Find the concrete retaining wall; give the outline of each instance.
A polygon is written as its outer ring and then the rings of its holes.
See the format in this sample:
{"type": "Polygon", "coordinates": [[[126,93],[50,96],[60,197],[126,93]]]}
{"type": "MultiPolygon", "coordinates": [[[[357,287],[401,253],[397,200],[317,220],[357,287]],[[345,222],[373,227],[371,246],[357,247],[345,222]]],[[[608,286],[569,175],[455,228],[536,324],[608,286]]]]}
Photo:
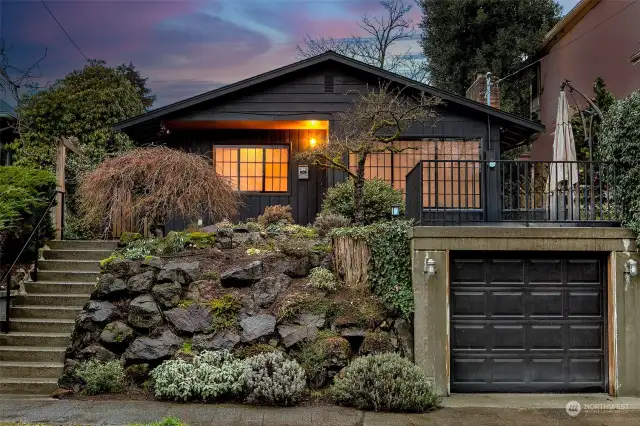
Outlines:
{"type": "Polygon", "coordinates": [[[530,228],[474,227],[414,227],[411,233],[413,286],[415,300],[414,331],[415,361],[423,370],[441,395],[449,395],[449,356],[449,257],[451,252],[480,250],[499,251],[546,251],[603,252],[609,255],[608,280],[605,284],[605,291],[609,294],[606,321],[608,329],[608,347],[609,393],[615,396],[640,396],[640,275],[632,277],[625,273],[625,263],[630,259],[640,260],[640,256],[637,251],[635,234],[629,230],[620,228],[554,228],[548,227],[530,228]],[[429,277],[423,271],[426,258],[434,259],[438,273],[429,277]]]}

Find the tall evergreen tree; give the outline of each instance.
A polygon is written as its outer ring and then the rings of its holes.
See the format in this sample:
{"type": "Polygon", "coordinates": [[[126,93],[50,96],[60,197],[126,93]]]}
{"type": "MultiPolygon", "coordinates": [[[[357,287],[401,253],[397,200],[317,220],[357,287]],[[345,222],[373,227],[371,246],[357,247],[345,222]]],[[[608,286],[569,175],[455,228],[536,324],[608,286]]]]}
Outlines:
{"type": "MultiPolygon", "coordinates": [[[[561,6],[554,0],[419,0],[423,11],[421,26],[423,33],[421,44],[427,60],[427,67],[432,85],[464,95],[478,71],[491,71],[496,78],[502,78],[527,65],[540,47],[544,36],[561,17],[561,6]]],[[[501,83],[501,107],[505,110],[524,116],[529,116],[529,101],[532,69],[528,69],[508,79],[501,83]]]]}
{"type": "Polygon", "coordinates": [[[148,78],[142,78],[139,72],[131,62],[128,64],[123,63],[116,68],[124,77],[132,83],[141,99],[145,110],[149,110],[152,106],[156,99],[156,96],[152,94],[151,89],[147,88],[146,85],[148,78]]]}

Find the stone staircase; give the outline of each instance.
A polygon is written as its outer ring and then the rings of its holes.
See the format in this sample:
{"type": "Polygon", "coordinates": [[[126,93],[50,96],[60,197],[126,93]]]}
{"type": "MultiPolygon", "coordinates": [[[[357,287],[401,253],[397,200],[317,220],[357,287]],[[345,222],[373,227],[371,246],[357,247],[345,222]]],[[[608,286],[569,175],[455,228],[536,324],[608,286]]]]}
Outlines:
{"type": "Polygon", "coordinates": [[[0,395],[49,395],[57,389],[57,380],[63,371],[64,354],[77,316],[93,291],[99,271],[99,261],[108,257],[117,246],[117,242],[105,241],[50,241],[48,245],[50,249],[44,251],[44,259],[39,262],[38,281],[25,283],[27,295],[16,298],[11,307],[10,333],[6,334],[0,333],[0,395]]]}

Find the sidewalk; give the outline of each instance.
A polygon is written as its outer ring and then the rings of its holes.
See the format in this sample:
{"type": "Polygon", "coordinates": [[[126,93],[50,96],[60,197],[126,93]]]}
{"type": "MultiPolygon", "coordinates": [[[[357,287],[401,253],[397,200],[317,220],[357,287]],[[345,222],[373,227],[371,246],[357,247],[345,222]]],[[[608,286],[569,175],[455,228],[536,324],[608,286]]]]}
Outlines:
{"type": "MultiPolygon", "coordinates": [[[[445,399],[443,408],[435,412],[423,414],[397,414],[364,412],[353,409],[330,406],[296,407],[290,408],[258,407],[242,405],[184,404],[150,401],[112,401],[36,400],[0,400],[0,426],[17,422],[30,423],[88,425],[124,425],[134,423],[148,423],[169,416],[176,417],[192,426],[201,425],[319,426],[378,426],[395,425],[464,426],[468,425],[489,426],[560,426],[564,425],[607,426],[640,425],[640,399],[629,398],[624,409],[609,407],[602,412],[583,411],[574,418],[568,415],[564,408],[532,408],[484,407],[472,406],[474,396],[457,396],[445,399]]],[[[568,399],[566,395],[553,395],[551,404],[557,404],[568,399]]],[[[512,398],[526,400],[526,396],[504,396],[504,400],[512,398]]],[[[536,406],[544,407],[541,397],[536,406]]],[[[616,400],[610,404],[625,404],[616,400]]],[[[605,398],[595,398],[597,402],[605,398]]],[[[501,398],[492,397],[497,401],[501,398]]]]}

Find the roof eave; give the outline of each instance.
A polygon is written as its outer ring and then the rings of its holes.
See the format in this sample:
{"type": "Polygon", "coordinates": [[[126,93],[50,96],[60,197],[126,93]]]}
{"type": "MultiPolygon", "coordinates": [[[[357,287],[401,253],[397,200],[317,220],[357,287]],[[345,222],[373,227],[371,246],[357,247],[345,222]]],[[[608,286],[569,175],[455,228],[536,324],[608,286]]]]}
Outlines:
{"type": "Polygon", "coordinates": [[[592,9],[602,0],[581,0],[545,35],[541,49],[543,51],[548,51],[565,33],[569,31],[592,9]]]}

